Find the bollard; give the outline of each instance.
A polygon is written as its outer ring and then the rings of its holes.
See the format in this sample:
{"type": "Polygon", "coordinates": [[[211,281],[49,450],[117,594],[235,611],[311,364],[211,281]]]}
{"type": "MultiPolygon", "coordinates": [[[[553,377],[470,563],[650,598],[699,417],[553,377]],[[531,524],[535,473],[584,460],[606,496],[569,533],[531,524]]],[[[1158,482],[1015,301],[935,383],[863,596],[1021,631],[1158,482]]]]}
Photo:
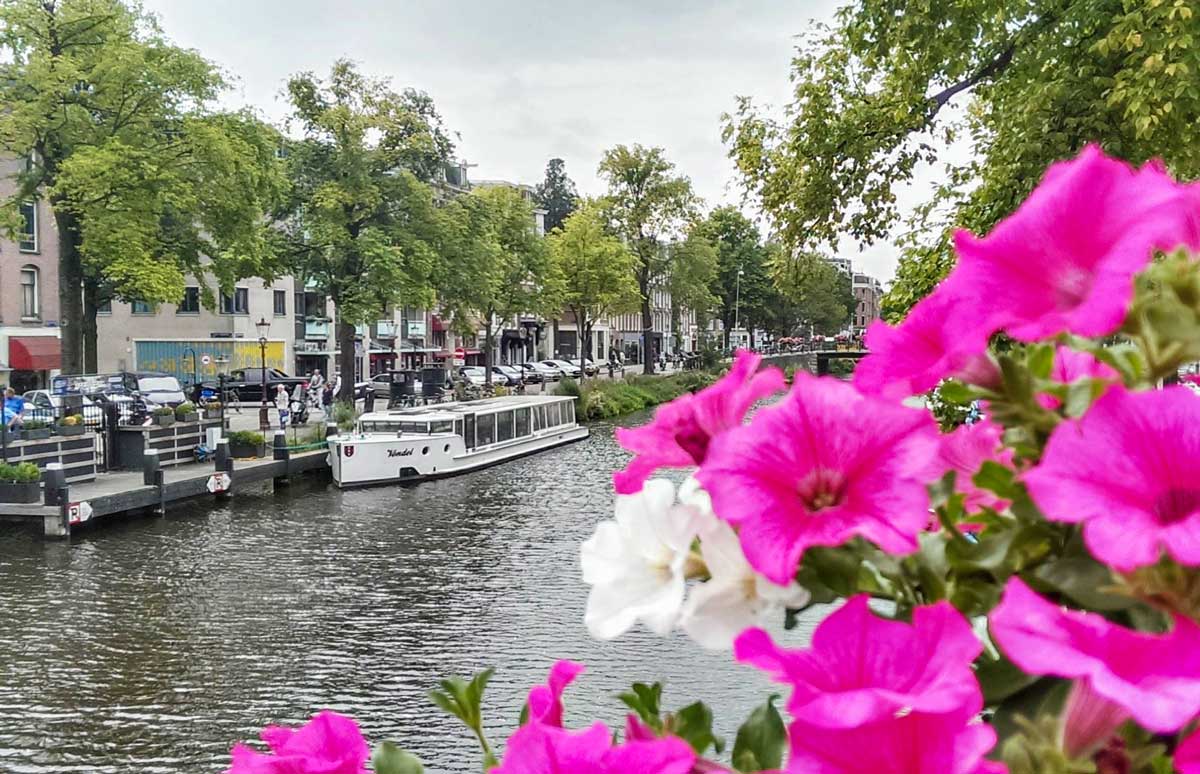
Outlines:
{"type": "Polygon", "coordinates": [[[226,462],[230,460],[229,451],[229,440],[223,437],[217,440],[214,456],[214,467],[216,472],[224,472],[227,467],[226,462]]]}
{"type": "Polygon", "coordinates": [[[156,510],[158,516],[165,516],[166,511],[165,484],[165,471],[160,468],[156,468],[153,474],[153,484],[157,487],[159,500],[158,506],[156,510]]]}
{"type": "Polygon", "coordinates": [[[273,460],[289,460],[289,451],[287,447],[286,434],[284,430],[280,429],[275,431],[273,441],[273,460]]]}
{"type": "Polygon", "coordinates": [[[326,427],[326,438],[337,436],[339,433],[339,429],[336,423],[331,422],[327,422],[326,427]]]}
{"type": "Polygon", "coordinates": [[[144,450],[142,467],[143,471],[143,484],[147,486],[151,486],[155,484],[155,473],[160,470],[160,463],[157,450],[151,449],[144,450]]]}
{"type": "Polygon", "coordinates": [[[61,505],[58,499],[59,489],[66,486],[66,474],[62,463],[52,462],[47,464],[43,471],[42,478],[44,486],[44,505],[49,506],[61,505]]]}
{"type": "Polygon", "coordinates": [[[44,536],[48,538],[61,538],[65,539],[71,537],[71,528],[69,511],[70,507],[69,491],[67,485],[55,487],[54,498],[58,504],[57,512],[43,516],[43,526],[44,536]]]}

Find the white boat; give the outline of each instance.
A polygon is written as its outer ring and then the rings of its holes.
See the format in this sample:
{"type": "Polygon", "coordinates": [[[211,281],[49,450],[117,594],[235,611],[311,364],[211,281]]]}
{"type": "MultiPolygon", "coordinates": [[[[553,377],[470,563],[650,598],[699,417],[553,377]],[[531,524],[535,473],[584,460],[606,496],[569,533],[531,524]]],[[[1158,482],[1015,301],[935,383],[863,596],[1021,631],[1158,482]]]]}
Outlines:
{"type": "Polygon", "coordinates": [[[576,422],[574,398],[567,396],[513,396],[366,413],[359,417],[352,433],[329,438],[330,462],[334,482],[341,488],[373,484],[406,482],[467,472],[589,437],[589,431],[576,422]]]}

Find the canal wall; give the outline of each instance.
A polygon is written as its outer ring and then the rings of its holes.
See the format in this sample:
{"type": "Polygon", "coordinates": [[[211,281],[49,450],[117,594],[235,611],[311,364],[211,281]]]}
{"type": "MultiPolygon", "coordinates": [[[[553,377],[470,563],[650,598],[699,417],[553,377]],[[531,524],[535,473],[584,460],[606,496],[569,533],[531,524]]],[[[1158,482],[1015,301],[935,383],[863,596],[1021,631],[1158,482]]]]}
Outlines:
{"type": "Polygon", "coordinates": [[[817,374],[817,362],[816,353],[810,352],[802,352],[800,353],[785,353],[769,355],[764,355],[760,368],[775,366],[782,369],[803,370],[813,374],[817,374]]]}

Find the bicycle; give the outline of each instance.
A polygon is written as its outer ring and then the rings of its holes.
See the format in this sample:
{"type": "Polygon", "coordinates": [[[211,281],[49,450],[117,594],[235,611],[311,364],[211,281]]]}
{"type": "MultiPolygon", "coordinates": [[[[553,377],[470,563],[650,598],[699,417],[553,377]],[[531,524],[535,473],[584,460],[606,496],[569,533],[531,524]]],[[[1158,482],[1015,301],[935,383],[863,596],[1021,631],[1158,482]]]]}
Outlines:
{"type": "Polygon", "coordinates": [[[226,387],[224,392],[222,393],[221,402],[227,409],[231,409],[236,413],[241,414],[241,399],[238,390],[234,387],[226,387]]]}

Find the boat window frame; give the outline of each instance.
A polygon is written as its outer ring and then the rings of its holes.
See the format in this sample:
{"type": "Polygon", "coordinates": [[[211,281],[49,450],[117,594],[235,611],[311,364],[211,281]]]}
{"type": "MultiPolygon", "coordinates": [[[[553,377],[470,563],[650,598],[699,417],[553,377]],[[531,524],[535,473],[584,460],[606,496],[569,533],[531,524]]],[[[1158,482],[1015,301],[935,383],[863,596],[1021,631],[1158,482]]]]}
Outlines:
{"type": "Polygon", "coordinates": [[[511,441],[516,437],[515,432],[515,423],[514,410],[497,411],[494,415],[496,419],[495,423],[496,443],[502,443],[511,441]]]}
{"type": "Polygon", "coordinates": [[[401,420],[398,424],[398,433],[409,435],[429,435],[430,422],[426,421],[401,420]]]}
{"type": "Polygon", "coordinates": [[[492,445],[496,443],[496,417],[494,413],[476,414],[475,431],[476,446],[480,447],[492,445]],[[480,434],[482,428],[490,426],[490,433],[485,436],[480,434]]]}
{"type": "Polygon", "coordinates": [[[431,420],[429,424],[429,434],[442,434],[454,432],[455,421],[447,419],[442,420],[431,420]]]}
{"type": "Polygon", "coordinates": [[[547,405],[547,427],[555,427],[561,424],[560,407],[560,403],[557,402],[547,405]]]}
{"type": "Polygon", "coordinates": [[[521,407],[513,410],[514,420],[514,437],[519,438],[524,438],[532,435],[532,413],[529,407],[521,407]]]}
{"type": "Polygon", "coordinates": [[[464,445],[467,450],[473,450],[476,446],[476,415],[473,413],[468,413],[463,415],[463,433],[464,445]]]}

